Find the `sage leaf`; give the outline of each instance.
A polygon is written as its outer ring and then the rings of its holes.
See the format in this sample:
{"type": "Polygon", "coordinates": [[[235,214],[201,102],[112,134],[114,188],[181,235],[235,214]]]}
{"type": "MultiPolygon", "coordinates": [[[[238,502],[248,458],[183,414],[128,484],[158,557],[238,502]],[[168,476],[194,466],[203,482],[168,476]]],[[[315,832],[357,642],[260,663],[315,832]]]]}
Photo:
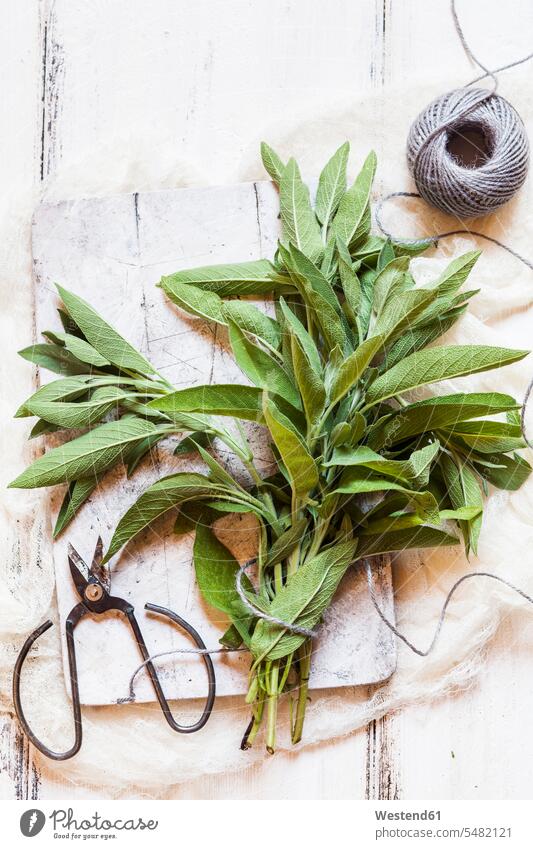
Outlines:
{"type": "Polygon", "coordinates": [[[510,457],[502,454],[491,457],[497,461],[499,468],[491,468],[484,465],[477,465],[476,458],[472,458],[477,472],[486,480],[494,486],[504,490],[515,491],[519,489],[527,479],[531,472],[531,467],[529,463],[519,455],[515,454],[510,457]]]}
{"type": "Polygon", "coordinates": [[[456,546],[459,541],[455,536],[432,527],[421,526],[410,529],[399,530],[389,533],[380,533],[374,536],[361,537],[357,554],[359,558],[367,557],[389,552],[400,552],[410,549],[434,548],[442,546],[456,546]]]}
{"type": "Polygon", "coordinates": [[[204,475],[196,473],[178,473],[170,476],[164,477],[148,488],[120,519],[104,559],[105,563],[126,543],[157,519],[173,508],[188,501],[213,498],[227,499],[233,496],[225,488],[216,484],[204,475]]]}
{"type": "Polygon", "coordinates": [[[298,339],[308,359],[310,364],[317,374],[321,374],[322,368],[319,352],[311,336],[305,327],[291,310],[283,298],[280,298],[280,308],[285,319],[290,328],[298,339]]]}
{"type": "Polygon", "coordinates": [[[281,458],[287,470],[293,492],[296,498],[305,499],[318,483],[318,470],[313,459],[301,437],[287,417],[280,412],[271,400],[266,397],[263,406],[264,416],[272,438],[279,452],[281,458]]]}
{"type": "Polygon", "coordinates": [[[209,477],[216,482],[231,489],[239,490],[243,497],[248,500],[248,494],[215,458],[205,450],[201,444],[197,442],[197,449],[202,459],[209,469],[209,477]]]}
{"type": "Polygon", "coordinates": [[[219,296],[214,292],[206,291],[189,283],[184,283],[176,280],[172,280],[165,287],[165,292],[172,301],[179,307],[189,314],[224,325],[226,324],[223,313],[223,302],[219,296]]]}
{"type": "MultiPolygon", "coordinates": [[[[248,633],[253,617],[240,599],[236,587],[236,576],[240,566],[229,550],[220,542],[211,529],[204,524],[197,524],[194,548],[194,563],[197,583],[204,598],[210,605],[230,616],[241,637],[245,637],[245,642],[249,643],[248,633]]],[[[252,592],[253,588],[247,576],[242,577],[243,588],[248,592],[252,592]]]]}
{"type": "Polygon", "coordinates": [[[331,445],[335,448],[343,445],[349,441],[351,434],[351,426],[345,421],[341,421],[332,428],[330,438],[331,445]]]}
{"type": "Polygon", "coordinates": [[[139,442],[134,444],[125,457],[126,465],[126,473],[128,478],[130,478],[140,463],[144,458],[168,432],[166,426],[163,427],[139,442]]]}
{"type": "MultiPolygon", "coordinates": [[[[284,622],[295,623],[302,627],[312,628],[318,623],[333,597],[341,580],[353,559],[356,548],[356,541],[346,541],[338,544],[322,552],[302,565],[276,594],[270,605],[268,613],[284,622]]],[[[255,658],[274,660],[285,656],[299,647],[305,640],[304,636],[290,632],[275,624],[260,620],[257,624],[252,638],[251,649],[255,658]]]]}
{"type": "Polygon", "coordinates": [[[20,356],[29,361],[50,371],[64,375],[80,375],[87,371],[87,365],[75,357],[66,349],[62,346],[44,343],[39,343],[23,349],[18,352],[20,356]]]}
{"type": "Polygon", "coordinates": [[[60,427],[44,420],[40,419],[32,428],[29,435],[28,439],[33,439],[42,435],[56,432],[61,429],[60,427]]]}
{"type": "MultiPolygon", "coordinates": [[[[395,532],[409,528],[420,526],[424,523],[422,517],[415,513],[403,513],[405,514],[388,517],[369,522],[368,525],[361,530],[361,537],[371,536],[388,533],[395,532]]],[[[478,507],[463,507],[455,510],[441,510],[439,513],[439,524],[452,520],[456,521],[460,520],[467,521],[477,517],[482,509],[478,507]]]]}
{"type": "Polygon", "coordinates": [[[387,265],[395,259],[395,252],[390,239],[387,239],[383,245],[380,251],[377,259],[376,268],[378,272],[382,271],[387,265]]]}
{"type": "Polygon", "coordinates": [[[296,162],[292,157],[283,171],[280,182],[280,207],[285,241],[293,244],[304,254],[312,260],[317,259],[321,256],[323,250],[318,223],[311,206],[308,188],[303,182],[296,162]]]}
{"type": "Polygon", "coordinates": [[[89,343],[104,357],[114,365],[121,369],[132,370],[141,374],[154,374],[154,369],[146,359],[112,327],[83,299],[60,286],[56,286],[63,302],[69,313],[83,332],[89,343]]]}
{"type": "Polygon", "coordinates": [[[438,521],[438,506],[435,498],[430,491],[418,491],[410,489],[397,481],[364,472],[360,469],[355,467],[345,469],[340,481],[335,490],[336,493],[345,494],[363,494],[377,492],[397,491],[405,494],[421,515],[428,522],[438,521]]]}
{"type": "Polygon", "coordinates": [[[300,396],[283,367],[267,353],[249,341],[237,325],[228,319],[230,341],[236,362],[244,373],[256,386],[275,394],[279,395],[295,407],[301,408],[300,396]]]}
{"type": "Polygon", "coordinates": [[[430,383],[497,368],[517,361],[528,355],[528,351],[480,345],[456,345],[445,347],[439,347],[414,353],[378,377],[368,389],[366,398],[368,405],[373,405],[388,398],[430,383]]]}
{"type": "Polygon", "coordinates": [[[239,300],[233,300],[223,304],[222,313],[225,321],[230,320],[234,322],[242,331],[253,335],[263,342],[274,351],[277,351],[281,341],[281,332],[278,323],[252,304],[239,300]]]}
{"type": "Polygon", "coordinates": [[[340,315],[341,309],[338,299],[331,284],[316,265],[300,250],[291,244],[289,248],[292,263],[292,267],[296,273],[297,279],[309,285],[311,289],[319,295],[340,315]]]}
{"type": "Polygon", "coordinates": [[[203,291],[215,292],[219,297],[269,294],[275,291],[290,291],[293,286],[280,284],[279,280],[274,279],[275,269],[270,261],[262,259],[254,261],[241,263],[205,266],[177,272],[171,275],[162,277],[159,285],[170,297],[175,284],[192,284],[203,291]]]}
{"type": "Polygon", "coordinates": [[[340,201],[337,212],[333,221],[333,230],[343,243],[350,247],[358,246],[366,237],[369,229],[368,210],[371,190],[377,162],[375,153],[371,152],[367,158],[360,173],[351,187],[343,196],[340,201]]]}
{"type": "Polygon", "coordinates": [[[400,293],[396,293],[389,297],[379,315],[373,329],[373,333],[383,335],[389,343],[398,338],[415,323],[417,318],[434,298],[434,294],[430,290],[416,289],[400,293]]]}
{"type": "Polygon", "coordinates": [[[464,539],[467,556],[471,548],[475,555],[481,527],[481,515],[483,504],[483,495],[475,474],[470,470],[466,464],[459,461],[455,461],[444,453],[441,458],[440,463],[451,502],[456,509],[471,506],[479,508],[479,512],[474,519],[467,521],[461,521],[460,526],[464,539]]]}
{"type": "Polygon", "coordinates": [[[262,141],[260,148],[262,161],[266,171],[275,183],[279,186],[285,166],[276,152],[266,143],[262,141]]]}
{"type": "Polygon", "coordinates": [[[462,284],[464,283],[481,254],[481,251],[470,251],[452,260],[441,274],[435,283],[435,288],[439,289],[441,294],[453,294],[457,292],[462,284]]]}
{"type": "Polygon", "coordinates": [[[317,292],[310,287],[306,287],[304,296],[313,313],[313,317],[319,328],[329,350],[330,355],[337,348],[341,355],[348,349],[348,339],[344,325],[336,310],[317,292]]]}
{"type": "Polygon", "coordinates": [[[360,442],[366,430],[366,421],[364,416],[360,412],[356,412],[353,417],[350,427],[351,431],[349,441],[351,446],[353,446],[360,442]]]}
{"type": "Polygon", "coordinates": [[[472,422],[463,422],[443,431],[444,436],[461,443],[478,452],[490,454],[494,452],[508,452],[525,447],[526,444],[522,436],[521,426],[504,422],[484,421],[472,422]]]}
{"type": "Polygon", "coordinates": [[[148,406],[166,413],[172,417],[186,413],[204,413],[223,416],[229,416],[252,421],[262,421],[262,390],[255,387],[232,384],[218,384],[193,387],[181,390],[156,398],[149,402],[148,406]]]}
{"type": "Polygon", "coordinates": [[[296,379],[304,407],[308,428],[312,428],[317,422],[323,412],[326,399],[326,393],[324,385],[320,377],[312,367],[297,336],[292,333],[292,358],[296,379]]]}
{"type": "Polygon", "coordinates": [[[329,395],[329,404],[333,405],[339,402],[355,385],[371,362],[374,357],[383,345],[383,337],[377,336],[363,341],[356,350],[346,358],[336,370],[330,386],[329,395]]]}
{"type": "Polygon", "coordinates": [[[431,465],[440,451],[440,443],[436,441],[413,452],[407,460],[394,460],[385,458],[366,446],[360,446],[356,448],[346,447],[335,448],[330,461],[323,463],[325,467],[339,466],[346,467],[364,466],[382,475],[390,476],[412,486],[422,487],[428,484],[431,465]]]}
{"type": "Polygon", "coordinates": [[[93,492],[98,484],[98,478],[95,476],[90,476],[86,478],[81,478],[75,481],[71,482],[62,503],[53,532],[54,539],[60,535],[65,528],[66,528],[80,508],[87,500],[93,492]]]}
{"type": "Polygon", "coordinates": [[[409,261],[408,257],[400,257],[394,259],[379,272],[375,279],[373,287],[373,308],[378,316],[391,296],[397,293],[401,293],[405,288],[403,284],[406,272],[409,266],[409,261]]]}
{"type": "Polygon", "coordinates": [[[66,428],[80,428],[90,426],[101,419],[111,411],[118,409],[119,402],[130,396],[122,390],[113,386],[103,388],[103,393],[86,401],[46,401],[30,399],[26,405],[31,414],[38,416],[53,424],[66,428]]]}
{"type": "Polygon", "coordinates": [[[417,326],[405,330],[400,338],[395,341],[391,348],[387,350],[384,362],[384,370],[388,369],[412,353],[424,348],[448,331],[466,311],[466,306],[446,312],[440,317],[427,324],[417,326]]]}
{"type": "MultiPolygon", "coordinates": [[[[20,406],[15,414],[16,418],[34,415],[31,411],[33,402],[51,402],[59,400],[71,400],[84,394],[87,392],[87,386],[88,376],[81,376],[79,377],[68,377],[63,379],[55,380],[41,387],[25,402],[20,406]]],[[[112,378],[113,382],[117,379],[112,378]]]]}
{"type": "Polygon", "coordinates": [[[91,345],[85,340],[74,335],[64,333],[47,331],[42,334],[53,343],[63,345],[69,351],[79,360],[84,363],[98,367],[109,366],[110,362],[104,357],[91,345]]]}
{"type": "Polygon", "coordinates": [[[280,562],[287,558],[302,541],[308,526],[308,521],[305,519],[298,519],[283,533],[275,541],[270,548],[266,560],[264,564],[264,568],[280,562]]]}
{"type": "Polygon", "coordinates": [[[177,456],[187,455],[198,451],[198,445],[200,445],[204,448],[207,448],[211,446],[213,438],[212,434],[206,431],[198,431],[191,434],[181,440],[174,450],[174,454],[177,456]]]}
{"type": "Polygon", "coordinates": [[[18,488],[33,488],[41,486],[48,486],[73,480],[103,471],[114,465],[122,459],[126,451],[131,445],[152,433],[156,426],[150,422],[132,417],[113,422],[106,423],[75,439],[48,452],[38,459],[8,486],[18,488]]]}
{"type": "Polygon", "coordinates": [[[478,418],[484,415],[491,415],[517,409],[518,405],[513,397],[503,393],[459,393],[429,398],[409,405],[390,415],[370,428],[368,434],[368,444],[377,451],[386,443],[390,445],[401,442],[408,438],[425,432],[434,431],[466,420],[478,418]]]}
{"type": "Polygon", "coordinates": [[[315,211],[318,219],[323,226],[325,232],[338,207],[340,201],[346,190],[347,179],[346,174],[349,151],[350,147],[348,142],[344,142],[333,155],[320,174],[315,203],[315,211]]]}

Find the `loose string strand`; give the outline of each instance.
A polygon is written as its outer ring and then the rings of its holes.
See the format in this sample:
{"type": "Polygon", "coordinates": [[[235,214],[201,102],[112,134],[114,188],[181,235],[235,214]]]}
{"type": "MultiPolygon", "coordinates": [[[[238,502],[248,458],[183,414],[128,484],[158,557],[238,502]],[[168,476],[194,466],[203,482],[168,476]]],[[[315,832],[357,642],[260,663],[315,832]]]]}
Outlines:
{"type": "Polygon", "coordinates": [[[485,577],[496,581],[510,588],[533,606],[533,598],[513,583],[497,575],[489,572],[473,572],[465,574],[455,582],[446,596],[433,637],[427,649],[423,650],[417,647],[389,620],[377,601],[372,575],[370,560],[365,560],[368,589],[374,608],[385,625],[407,646],[416,654],[421,657],[427,657],[435,647],[441,632],[449,605],[453,595],[462,583],[472,578],[485,577]]]}
{"type": "Polygon", "coordinates": [[[499,240],[480,232],[466,228],[455,229],[432,235],[424,238],[418,239],[397,238],[394,234],[387,229],[383,223],[381,215],[383,205],[391,199],[398,197],[402,197],[422,199],[421,195],[417,193],[407,192],[394,192],[379,200],[375,209],[375,216],[376,222],[381,232],[388,238],[396,244],[411,247],[437,247],[439,240],[448,237],[456,235],[468,235],[478,237],[494,244],[503,249],[513,256],[531,270],[533,270],[533,262],[528,259],[512,248],[499,240]]]}
{"type": "MultiPolygon", "coordinates": [[[[388,617],[378,602],[372,572],[372,560],[364,557],[364,562],[370,599],[378,615],[387,628],[414,653],[421,657],[427,657],[435,649],[445,621],[448,608],[457,589],[465,582],[471,579],[483,577],[488,578],[508,587],[533,606],[533,598],[518,586],[496,574],[484,571],[467,573],[459,578],[452,586],[445,598],[433,636],[427,649],[420,649],[402,633],[388,617]]],[[[188,654],[201,655],[241,653],[250,651],[245,647],[233,649],[221,647],[211,649],[187,648],[175,649],[153,654],[135,669],[130,679],[128,696],[117,700],[118,704],[134,702],[136,697],[134,687],[136,677],[145,668],[147,664],[159,658],[179,654],[188,654]]],[[[274,623],[295,633],[299,633],[298,626],[274,618],[274,623]]],[[[270,617],[258,608],[248,604],[249,608],[255,611],[254,615],[266,621],[273,621],[270,617]]],[[[242,577],[245,571],[255,561],[249,561],[239,568],[235,585],[242,577]]],[[[317,637],[317,632],[307,631],[306,636],[317,637]]]]}

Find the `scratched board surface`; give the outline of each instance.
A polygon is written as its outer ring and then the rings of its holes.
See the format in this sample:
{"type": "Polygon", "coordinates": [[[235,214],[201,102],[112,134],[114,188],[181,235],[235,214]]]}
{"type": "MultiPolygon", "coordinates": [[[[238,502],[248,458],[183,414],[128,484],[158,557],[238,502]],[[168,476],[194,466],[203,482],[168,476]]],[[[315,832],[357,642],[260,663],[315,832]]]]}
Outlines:
{"type": "MultiPolygon", "coordinates": [[[[34,215],[33,246],[37,323],[39,331],[58,327],[55,281],[87,299],[114,327],[135,344],[177,388],[216,382],[243,382],[244,378],[229,352],[224,329],[187,316],[171,304],[156,285],[161,276],[185,267],[227,261],[243,261],[273,254],[279,231],[277,195],[272,184],[263,182],[208,189],[184,189],[42,204],[34,215]]],[[[175,626],[143,611],[145,602],[170,607],[193,624],[208,646],[216,646],[227,621],[204,604],[196,587],[192,562],[192,534],[179,538],[172,534],[173,515],[149,529],[112,562],[112,592],[133,602],[151,654],[191,645],[175,626]]],[[[310,686],[317,688],[371,683],[387,678],[395,668],[395,640],[378,618],[368,597],[364,577],[351,569],[321,629],[314,656],[310,686]]],[[[71,541],[86,560],[90,558],[99,533],[107,544],[119,518],[149,484],[169,472],[205,468],[194,455],[178,458],[171,453],[177,439],[170,438],[151,453],[129,480],[121,469],[111,472],[54,546],[59,608],[63,622],[76,600],[67,565],[67,543],[71,541]]],[[[138,651],[123,617],[109,614],[105,620],[84,619],[76,630],[81,698],[85,704],[111,704],[127,695],[130,675],[139,663],[138,651]]],[[[192,654],[166,657],[159,662],[166,693],[173,698],[203,696],[206,687],[204,665],[192,654]]],[[[248,661],[246,652],[214,656],[219,696],[246,693],[248,661]]],[[[221,536],[241,561],[254,555],[256,528],[249,516],[229,517],[218,523],[221,536]]],[[[259,468],[266,473],[272,460],[262,427],[247,423],[246,428],[259,468]]],[[[382,560],[376,568],[384,604],[392,614],[390,569],[382,560]]],[[[137,700],[150,701],[154,698],[148,678],[140,675],[136,689],[137,700]]],[[[218,458],[245,482],[245,473],[219,445],[218,458]]],[[[63,493],[53,495],[56,511],[63,493]]],[[[272,305],[264,301],[258,304],[268,311],[272,305]]]]}

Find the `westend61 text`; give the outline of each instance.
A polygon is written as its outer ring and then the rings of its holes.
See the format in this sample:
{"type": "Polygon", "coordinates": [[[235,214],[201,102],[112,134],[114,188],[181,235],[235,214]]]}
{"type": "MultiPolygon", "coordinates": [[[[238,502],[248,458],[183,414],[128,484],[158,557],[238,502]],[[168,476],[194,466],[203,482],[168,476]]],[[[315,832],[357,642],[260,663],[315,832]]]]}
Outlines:
{"type": "Polygon", "coordinates": [[[397,811],[375,810],[376,819],[380,821],[435,821],[440,821],[441,817],[441,813],[440,810],[435,811],[431,810],[425,810],[420,812],[402,811],[397,811]]]}

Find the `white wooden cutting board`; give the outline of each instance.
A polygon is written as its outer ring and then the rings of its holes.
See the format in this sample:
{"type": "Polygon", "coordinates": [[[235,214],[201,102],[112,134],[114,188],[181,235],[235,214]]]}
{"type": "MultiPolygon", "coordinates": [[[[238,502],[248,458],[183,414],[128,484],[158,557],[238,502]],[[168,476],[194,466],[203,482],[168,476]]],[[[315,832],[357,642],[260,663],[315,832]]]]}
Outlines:
{"type": "MultiPolygon", "coordinates": [[[[55,281],[85,298],[156,366],[177,388],[213,382],[245,381],[228,351],[224,330],[186,316],[170,303],[156,284],[162,276],[183,268],[219,262],[237,262],[273,256],[279,232],[278,197],[273,185],[265,181],[217,188],[170,190],[43,204],[35,212],[33,227],[34,281],[38,332],[59,327],[55,281]]],[[[196,626],[208,647],[215,647],[226,623],[221,614],[206,607],[196,587],[192,562],[192,535],[177,539],[172,533],[173,515],[142,535],[112,562],[112,593],[132,601],[151,653],[190,644],[177,628],[143,612],[145,601],[169,607],[196,626]]],[[[371,604],[363,575],[350,569],[321,629],[312,661],[311,688],[372,684],[391,676],[396,664],[395,638],[381,622],[371,604]]],[[[204,468],[193,456],[179,458],[172,456],[173,439],[157,448],[128,481],[122,469],[110,473],[54,546],[58,601],[62,623],[77,600],[68,569],[66,549],[69,540],[86,560],[90,560],[99,533],[107,546],[119,518],[148,485],[165,473],[204,468]]],[[[125,620],[111,614],[97,621],[88,616],[76,629],[81,701],[85,704],[111,704],[127,695],[130,675],[141,661],[125,620]]],[[[206,688],[203,663],[192,655],[175,655],[157,662],[167,695],[172,698],[203,696],[206,688]]],[[[242,694],[247,690],[247,654],[214,655],[218,695],[242,694]]],[[[227,541],[242,560],[254,554],[255,531],[248,516],[226,519],[227,541]]],[[[393,616],[390,564],[380,559],[376,566],[376,582],[384,608],[393,616]]],[[[251,424],[246,426],[260,468],[269,468],[269,452],[262,427],[251,424]]],[[[144,673],[136,680],[137,701],[152,701],[155,696],[144,673]]],[[[55,515],[64,493],[53,492],[55,515]]],[[[228,455],[219,455],[236,471],[228,455]]],[[[40,380],[54,379],[46,371],[40,380]]]]}

